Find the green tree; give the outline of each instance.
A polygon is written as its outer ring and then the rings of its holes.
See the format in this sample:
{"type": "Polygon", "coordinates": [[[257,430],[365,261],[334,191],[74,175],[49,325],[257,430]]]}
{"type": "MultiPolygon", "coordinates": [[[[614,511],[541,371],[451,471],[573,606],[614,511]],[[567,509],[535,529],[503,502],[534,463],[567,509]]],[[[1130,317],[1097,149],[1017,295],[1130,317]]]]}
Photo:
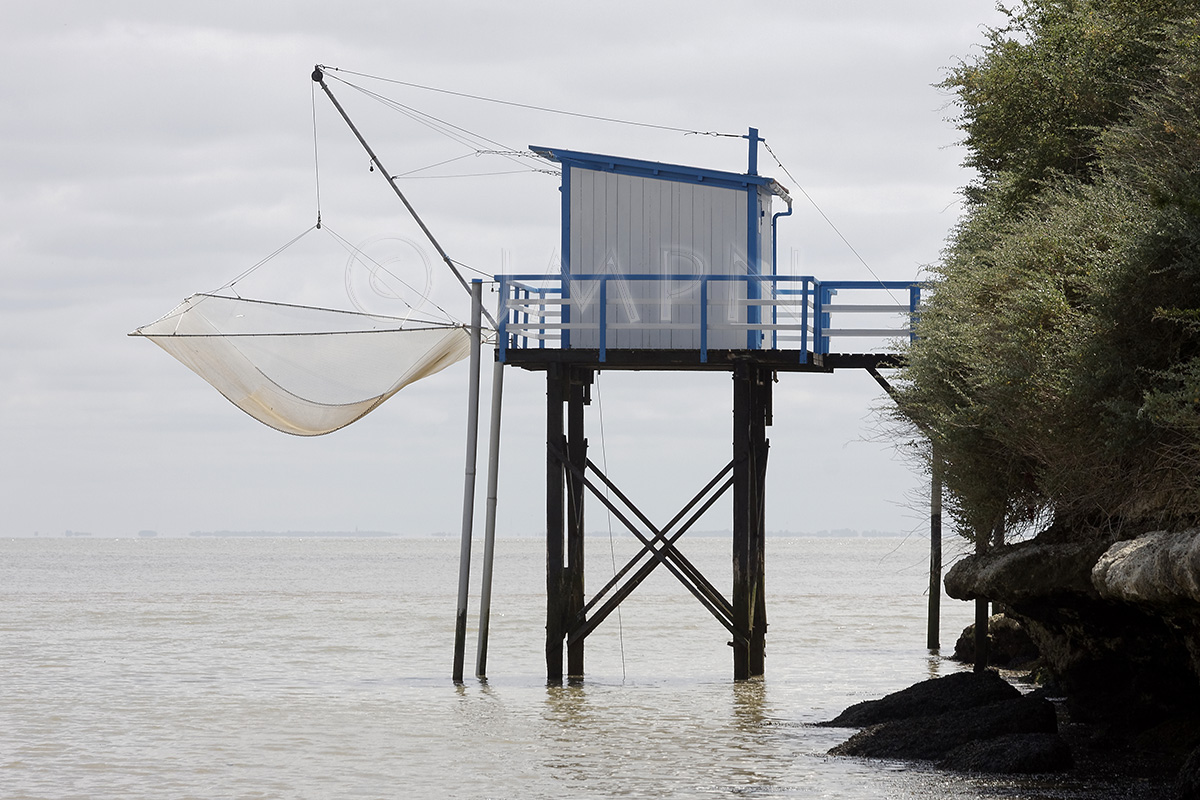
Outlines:
{"type": "Polygon", "coordinates": [[[969,153],[966,163],[979,171],[979,181],[966,189],[971,201],[1003,205],[1011,213],[1036,193],[1047,176],[1058,174],[1090,179],[1095,171],[1098,135],[1126,111],[1134,88],[1145,83],[1164,35],[1163,23],[1195,11],[1196,3],[1189,0],[1028,0],[1016,7],[997,6],[1007,16],[1007,25],[987,31],[982,58],[959,64],[941,86],[956,93],[961,114],[958,120],[969,153]]]}
{"type": "Polygon", "coordinates": [[[952,510],[964,532],[989,531],[996,523],[1139,526],[1200,521],[1200,313],[1186,310],[1200,308],[1200,160],[1200,40],[1199,3],[1165,0],[1065,2],[1026,1],[1003,29],[991,31],[980,59],[959,67],[944,84],[958,93],[963,131],[979,180],[968,189],[969,209],[934,271],[934,290],[923,312],[900,384],[901,417],[927,431],[944,463],[952,510]]]}

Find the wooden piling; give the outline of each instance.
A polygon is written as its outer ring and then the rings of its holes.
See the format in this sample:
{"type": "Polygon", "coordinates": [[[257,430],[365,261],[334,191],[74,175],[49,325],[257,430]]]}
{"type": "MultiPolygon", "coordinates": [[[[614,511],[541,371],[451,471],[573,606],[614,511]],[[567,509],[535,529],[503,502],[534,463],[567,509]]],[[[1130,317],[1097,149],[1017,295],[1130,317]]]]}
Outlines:
{"type": "Polygon", "coordinates": [[[564,370],[558,364],[551,364],[547,370],[547,435],[546,530],[547,632],[545,649],[548,682],[561,682],[563,677],[563,663],[566,616],[566,600],[564,587],[564,469],[559,454],[563,449],[564,370]]]}
{"type": "Polygon", "coordinates": [[[935,651],[940,649],[940,609],[942,562],[942,465],[935,451],[931,459],[930,543],[929,594],[927,629],[927,648],[935,651]]]}
{"type": "Polygon", "coordinates": [[[765,432],[770,406],[771,376],[770,371],[743,361],[734,367],[734,424],[733,447],[734,454],[733,517],[733,617],[736,634],[733,643],[735,681],[763,675],[764,670],[766,618],[765,609],[765,486],[767,443],[765,432]]]}
{"type": "MultiPolygon", "coordinates": [[[[975,653],[974,672],[979,673],[986,671],[989,665],[989,641],[988,636],[989,602],[987,598],[976,598],[975,603],[975,614],[974,647],[975,653]]],[[[987,552],[989,543],[989,532],[976,530],[975,551],[976,555],[982,555],[987,552]]]]}
{"type": "MultiPolygon", "coordinates": [[[[587,445],[584,422],[584,407],[588,401],[593,371],[577,367],[568,373],[567,444],[565,451],[570,464],[566,477],[567,495],[567,564],[564,579],[565,620],[575,620],[581,613],[585,603],[584,568],[584,536],[584,482],[582,477],[587,465],[587,445]]],[[[567,677],[582,678],[584,671],[584,638],[567,643],[567,677]]]]}

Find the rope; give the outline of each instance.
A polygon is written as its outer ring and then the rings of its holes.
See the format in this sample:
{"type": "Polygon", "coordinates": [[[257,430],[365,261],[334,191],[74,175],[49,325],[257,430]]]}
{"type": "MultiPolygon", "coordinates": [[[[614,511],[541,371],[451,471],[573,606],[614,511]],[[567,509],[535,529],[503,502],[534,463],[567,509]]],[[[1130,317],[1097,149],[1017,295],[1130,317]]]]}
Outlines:
{"type": "MultiPolygon", "coordinates": [[[[600,388],[600,371],[597,371],[594,382],[596,393],[600,434],[601,457],[604,473],[608,475],[602,396],[600,388]]],[[[616,608],[623,681],[627,679],[623,634],[623,628],[620,604],[616,608]]],[[[607,518],[610,547],[610,555],[614,577],[617,573],[617,569],[612,521],[612,512],[610,508],[607,514],[607,518]]],[[[606,483],[605,488],[605,498],[609,499],[609,489],[606,483]]]]}
{"type": "MultiPolygon", "coordinates": [[[[408,178],[409,180],[430,179],[445,179],[464,178],[487,177],[532,173],[544,173],[554,175],[562,174],[552,170],[521,169],[523,170],[513,170],[492,172],[470,173],[464,173],[449,175],[413,176],[408,178]]],[[[392,176],[397,179],[406,177],[402,175],[392,176]]]]}
{"type": "Polygon", "coordinates": [[[319,157],[316,103],[316,84],[312,82],[310,86],[313,132],[313,147],[316,213],[316,228],[321,228],[321,206],[320,183],[319,157]]]}
{"type": "Polygon", "coordinates": [[[482,277],[487,279],[486,283],[495,283],[495,276],[492,274],[469,265],[456,259],[451,259],[453,263],[482,277]]]}
{"type": "MultiPolygon", "coordinates": [[[[466,327],[459,323],[448,324],[434,320],[414,319],[410,317],[401,318],[389,315],[310,305],[238,297],[232,298],[210,292],[195,295],[202,298],[216,298],[257,305],[318,311],[352,317],[369,317],[374,319],[393,320],[399,323],[414,322],[426,327],[416,328],[408,328],[405,330],[423,330],[442,329],[446,327],[466,327]]],[[[260,334],[234,333],[188,334],[196,337],[255,336],[292,336],[323,335],[332,332],[319,331],[315,332],[293,332],[289,333],[277,332],[260,334]]],[[[349,333],[356,333],[360,331],[349,331],[349,333]]]]}
{"type": "MultiPolygon", "coordinates": [[[[485,143],[507,153],[517,149],[416,109],[334,75],[329,76],[405,116],[414,121],[470,149],[473,153],[487,149],[479,145],[485,143]]],[[[512,156],[505,155],[503,156],[519,164],[512,156]]]]}
{"type": "MultiPolygon", "coordinates": [[[[327,233],[353,258],[359,258],[369,262],[378,270],[383,272],[408,289],[421,296],[422,301],[426,302],[442,314],[445,321],[452,325],[460,325],[451,314],[413,286],[326,225],[322,226],[318,210],[318,222],[295,237],[228,282],[210,292],[200,293],[200,297],[209,296],[219,296],[222,291],[229,290],[237,299],[274,305],[287,306],[291,304],[257,300],[248,300],[237,293],[236,284],[243,280],[291,247],[311,232],[320,229],[327,233]]],[[[371,312],[330,309],[308,306],[295,306],[351,314],[366,314],[373,317],[390,317],[371,312]]],[[[409,311],[415,313],[418,309],[398,294],[395,298],[400,300],[409,311]]],[[[465,268],[489,278],[492,276],[456,261],[465,268]]],[[[412,321],[411,313],[402,318],[392,317],[406,322],[412,321]]],[[[429,321],[415,320],[422,323],[429,321]]]]}
{"type": "MultiPolygon", "coordinates": [[[[313,78],[315,82],[319,82],[321,87],[369,156],[373,166],[378,165],[393,191],[431,244],[465,290],[470,291],[469,287],[453,262],[400,189],[390,173],[385,168],[357,127],[324,81],[325,74],[319,66],[314,69],[313,78]]],[[[497,324],[494,317],[484,308],[481,315],[493,326],[497,324]]]]}
{"type": "Polygon", "coordinates": [[[742,138],[743,134],[734,134],[685,128],[637,121],[558,109],[449,90],[332,67],[321,65],[322,69],[336,71],[355,76],[447,95],[558,115],[681,133],[688,135],[699,135],[734,138],[742,138]]]}
{"type": "Polygon", "coordinates": [[[223,290],[228,289],[237,294],[234,285],[242,280],[286,250],[312,231],[320,227],[319,223],[307,229],[243,272],[227,283],[210,293],[215,294],[223,290]]]}
{"type": "Polygon", "coordinates": [[[501,150],[480,150],[464,154],[391,176],[393,180],[405,179],[436,179],[482,177],[497,176],[527,173],[540,173],[560,176],[562,171],[554,169],[524,168],[526,169],[497,172],[466,173],[462,174],[421,176],[415,174],[476,156],[493,155],[538,158],[544,161],[541,156],[531,151],[501,150]]]}
{"type": "MultiPolygon", "coordinates": [[[[352,259],[357,258],[370,262],[377,270],[381,271],[395,280],[404,287],[420,295],[422,301],[427,302],[441,313],[447,321],[454,322],[454,317],[436,303],[431,300],[429,296],[420,292],[412,285],[388,269],[384,265],[367,254],[360,247],[354,245],[331,229],[326,226],[326,230],[346,251],[352,259]]],[[[412,312],[416,313],[417,309],[397,293],[396,297],[412,312]]]]}
{"type": "Polygon", "coordinates": [[[427,166],[418,168],[391,176],[394,180],[410,176],[416,173],[424,171],[455,162],[470,157],[474,153],[467,153],[465,154],[441,161],[427,166]]]}

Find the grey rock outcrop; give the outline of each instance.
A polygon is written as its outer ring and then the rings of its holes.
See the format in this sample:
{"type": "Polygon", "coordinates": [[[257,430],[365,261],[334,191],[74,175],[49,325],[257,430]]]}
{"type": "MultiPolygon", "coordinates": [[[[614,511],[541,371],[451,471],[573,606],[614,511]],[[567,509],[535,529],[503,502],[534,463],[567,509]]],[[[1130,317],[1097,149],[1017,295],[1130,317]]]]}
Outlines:
{"type": "Polygon", "coordinates": [[[1190,616],[1200,612],[1200,530],[1190,530],[1176,533],[1161,532],[1151,533],[1133,540],[1116,543],[1100,556],[1091,571],[1091,581],[1101,598],[1142,606],[1164,613],[1175,612],[1190,616]]]}
{"type": "Polygon", "coordinates": [[[1041,602],[1051,598],[1074,599],[1098,599],[1098,594],[1092,582],[1092,569],[1109,545],[1107,541],[1053,544],[1041,543],[1037,539],[991,550],[984,554],[967,557],[956,563],[946,574],[945,585],[949,595],[963,600],[982,597],[1012,605],[1041,602]]]}
{"type": "Polygon", "coordinates": [[[1153,533],[1123,542],[1100,538],[1083,541],[1031,540],[962,559],[946,574],[946,592],[960,599],[985,598],[1005,604],[1007,614],[1020,620],[1042,654],[1043,662],[1067,694],[1072,717],[1078,721],[1105,721],[1120,725],[1137,724],[1184,710],[1200,711],[1200,530],[1177,533],[1153,533]]]}

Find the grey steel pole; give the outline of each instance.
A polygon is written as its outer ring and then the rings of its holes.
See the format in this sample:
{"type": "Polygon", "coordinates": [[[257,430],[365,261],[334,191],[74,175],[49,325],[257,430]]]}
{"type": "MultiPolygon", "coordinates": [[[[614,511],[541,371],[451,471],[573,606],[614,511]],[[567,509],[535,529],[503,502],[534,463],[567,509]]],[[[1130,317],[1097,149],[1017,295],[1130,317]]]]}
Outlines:
{"type": "Polygon", "coordinates": [[[482,294],[482,283],[477,279],[471,282],[470,288],[472,303],[470,360],[466,456],[458,596],[456,622],[453,679],[456,683],[462,683],[465,655],[465,646],[475,487],[477,452],[480,370],[480,353],[482,294]]]}
{"type": "Polygon", "coordinates": [[[503,365],[498,359],[494,361],[493,371],[489,443],[485,535],[477,653],[476,677],[486,678],[486,670],[490,615],[498,489],[498,476],[502,411],[503,365]]]}

